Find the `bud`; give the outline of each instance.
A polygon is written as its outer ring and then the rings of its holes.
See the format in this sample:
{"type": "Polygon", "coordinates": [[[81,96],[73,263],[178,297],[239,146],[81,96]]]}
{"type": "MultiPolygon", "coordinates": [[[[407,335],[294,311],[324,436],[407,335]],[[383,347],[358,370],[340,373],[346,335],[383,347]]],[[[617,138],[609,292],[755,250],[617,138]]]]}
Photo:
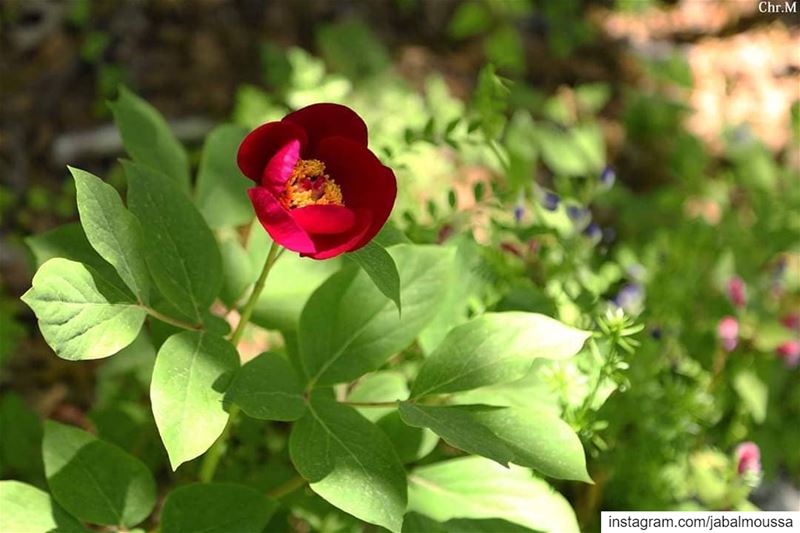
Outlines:
{"type": "Polygon", "coordinates": [[[729,280],[727,285],[728,297],[735,307],[740,308],[744,306],[746,302],[746,286],[743,280],[739,276],[734,276],[729,280]]]}
{"type": "Polygon", "coordinates": [[[784,342],[776,348],[776,352],[779,357],[783,358],[785,365],[790,368],[796,368],[800,362],[800,340],[792,340],[784,342]]]}
{"type": "Polygon", "coordinates": [[[739,325],[737,319],[731,316],[726,316],[721,319],[718,325],[718,336],[724,349],[729,352],[733,351],[736,347],[738,343],[739,325]]]}
{"type": "Polygon", "coordinates": [[[791,313],[784,316],[781,320],[782,325],[788,329],[795,331],[800,332],[800,313],[791,313]]]}
{"type": "Polygon", "coordinates": [[[748,474],[757,476],[761,475],[761,451],[755,442],[743,442],[737,446],[734,454],[736,458],[736,473],[743,477],[748,474]]]}
{"type": "Polygon", "coordinates": [[[520,249],[516,244],[506,241],[501,243],[500,248],[503,250],[519,257],[522,257],[522,253],[520,249]]]}

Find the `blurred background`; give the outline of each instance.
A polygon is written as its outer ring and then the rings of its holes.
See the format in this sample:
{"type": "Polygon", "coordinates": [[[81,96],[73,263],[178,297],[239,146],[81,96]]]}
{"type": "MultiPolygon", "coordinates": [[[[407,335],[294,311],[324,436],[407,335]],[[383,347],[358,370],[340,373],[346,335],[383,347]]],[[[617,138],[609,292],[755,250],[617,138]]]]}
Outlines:
{"type": "Polygon", "coordinates": [[[366,118],[373,148],[396,169],[401,190],[394,222],[417,242],[439,242],[469,232],[481,246],[479,276],[490,288],[468,297],[477,308],[538,310],[574,322],[597,319],[609,305],[621,308],[644,328],[631,351],[609,368],[587,356],[576,369],[545,369],[565,416],[581,433],[596,486],[559,485],[587,529],[595,528],[598,509],[731,509],[755,505],[774,510],[800,509],[800,254],[800,13],[784,10],[784,3],[749,0],[295,0],[273,1],[245,0],[3,0],[0,4],[0,290],[0,421],[4,422],[0,468],[3,477],[36,478],[36,414],[102,426],[98,387],[124,370],[102,373],[103,363],[70,364],[55,357],[39,335],[32,312],[17,299],[29,286],[37,261],[28,238],[77,219],[74,186],[65,165],[87,169],[124,188],[117,160],[124,152],[107,104],[124,84],[160,110],[197,163],[204,137],[221,121],[249,128],[316,101],[346,102],[366,118]],[[460,118],[479,116],[484,136],[475,142],[475,129],[460,118]],[[754,441],[761,456],[754,464],[740,444],[754,441]],[[602,387],[586,393],[595,375],[602,387]]]}

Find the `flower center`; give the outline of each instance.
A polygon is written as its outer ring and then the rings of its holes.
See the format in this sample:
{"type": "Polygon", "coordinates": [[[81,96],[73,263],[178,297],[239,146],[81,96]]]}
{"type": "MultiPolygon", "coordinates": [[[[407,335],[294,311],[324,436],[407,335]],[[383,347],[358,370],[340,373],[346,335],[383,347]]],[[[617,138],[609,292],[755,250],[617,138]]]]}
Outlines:
{"type": "Polygon", "coordinates": [[[318,160],[311,159],[309,160],[298,160],[293,170],[292,174],[286,182],[285,189],[281,194],[279,199],[282,205],[288,209],[303,207],[310,205],[344,205],[341,189],[325,172],[325,164],[318,160]]]}

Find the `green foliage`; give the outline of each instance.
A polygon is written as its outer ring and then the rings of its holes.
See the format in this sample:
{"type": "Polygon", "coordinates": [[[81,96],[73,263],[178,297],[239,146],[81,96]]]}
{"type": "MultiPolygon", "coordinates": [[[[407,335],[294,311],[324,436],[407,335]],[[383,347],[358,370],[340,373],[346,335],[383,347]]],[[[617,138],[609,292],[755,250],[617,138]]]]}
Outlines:
{"type": "Polygon", "coordinates": [[[363,22],[351,20],[322,27],[317,34],[317,38],[322,55],[333,69],[344,74],[351,79],[357,79],[377,75],[390,66],[388,54],[383,45],[363,22]]]}
{"type": "Polygon", "coordinates": [[[379,367],[392,354],[407,347],[436,312],[449,282],[448,262],[453,258],[448,251],[435,247],[400,245],[389,249],[400,276],[400,299],[404,313],[399,317],[395,305],[377,289],[366,273],[352,269],[345,269],[331,277],[312,295],[302,313],[299,332],[299,348],[304,370],[310,385],[323,386],[350,380],[379,367]]]}
{"type": "Polygon", "coordinates": [[[213,129],[206,138],[198,171],[195,192],[195,203],[211,229],[216,229],[247,224],[254,218],[246,192],[250,184],[241,173],[236,163],[235,155],[241,142],[247,133],[245,128],[232,124],[223,124],[213,129]]]}
{"type": "Polygon", "coordinates": [[[240,407],[245,414],[257,419],[291,421],[302,417],[306,409],[301,382],[287,359],[280,354],[267,352],[256,357],[241,367],[237,372],[227,392],[226,398],[240,407]]]}
{"type": "Polygon", "coordinates": [[[47,420],[44,427],[43,454],[47,482],[54,499],[69,512],[80,519],[97,524],[130,527],[137,524],[149,515],[155,503],[156,491],[155,481],[145,465],[115,446],[97,439],[92,435],[79,429],[47,420]]]}
{"type": "Polygon", "coordinates": [[[22,533],[50,533],[54,531],[61,533],[84,533],[88,531],[74,518],[67,513],[45,492],[33,486],[18,481],[0,481],[0,507],[3,511],[0,515],[0,531],[22,533]]]}
{"type": "Polygon", "coordinates": [[[59,357],[70,360],[98,359],[113,355],[132,342],[139,333],[146,313],[131,296],[102,277],[90,267],[67,259],[53,258],[44,263],[34,277],[32,287],[21,299],[32,308],[38,319],[42,335],[59,357]]]}
{"type": "Polygon", "coordinates": [[[170,492],[165,499],[161,515],[160,532],[165,533],[182,533],[203,531],[205,533],[261,533],[277,507],[277,503],[256,490],[246,486],[228,483],[213,483],[211,484],[196,484],[180,487],[170,492]]]}
{"type": "Polygon", "coordinates": [[[185,193],[159,172],[135,163],[123,162],[128,182],[128,199],[130,211],[140,220],[145,238],[144,254],[150,272],[158,288],[171,304],[185,315],[198,322],[219,291],[222,283],[222,267],[220,253],[215,239],[202,217],[185,193]]]}
{"type": "Polygon", "coordinates": [[[405,472],[388,438],[376,427],[350,407],[344,406],[318,395],[311,397],[306,415],[296,423],[292,431],[289,445],[292,461],[302,476],[309,481],[312,490],[330,503],[363,520],[386,528],[393,532],[400,532],[406,507],[407,493],[405,472]]]}
{"type": "Polygon", "coordinates": [[[349,255],[369,276],[381,292],[395,303],[398,309],[398,312],[402,312],[400,297],[400,281],[396,266],[391,256],[381,245],[374,241],[372,241],[364,247],[354,252],[349,255]]]}
{"type": "MultiPolygon", "coordinates": [[[[542,17],[548,25],[548,47],[558,55],[568,54],[591,37],[577,3],[480,1],[460,3],[447,28],[453,39],[472,39],[492,62],[478,73],[474,93],[466,103],[454,97],[442,75],[429,76],[414,90],[388,67],[390,57],[368,27],[355,21],[312,28],[326,63],[301,49],[261,48],[267,88],[240,87],[232,123],[214,128],[193,160],[198,162],[195,189],[186,152],[155,109],[123,89],[112,109],[131,161],[121,164],[128,181],[127,208],[111,185],[73,168],[80,221],[27,239],[39,270],[23,300],[35,311],[45,341],[64,359],[82,360],[118,355],[104,362],[67,367],[82,381],[55,416],[92,402],[86,414],[99,437],[48,421],[44,441],[44,469],[53,497],[20,482],[0,482],[0,531],[84,531],[81,521],[167,533],[300,530],[477,533],[578,530],[576,515],[563,495],[531,472],[560,480],[555,486],[580,507],[584,531],[599,508],[745,508],[754,479],[737,475],[733,446],[748,438],[760,443],[765,474],[800,472],[800,459],[790,456],[800,434],[786,423],[800,415],[796,374],[769,355],[794,335],[780,322],[797,301],[796,192],[792,167],[735,129],[718,157],[682,128],[688,107],[675,96],[599,83],[563,86],[552,96],[525,83],[527,37],[518,31],[526,17],[542,17]],[[343,102],[358,110],[369,125],[370,145],[397,174],[399,187],[394,216],[370,245],[341,259],[318,261],[281,251],[260,294],[254,284],[273,244],[253,214],[235,152],[247,130],[317,100],[343,102]],[[715,341],[717,320],[734,314],[740,322],[739,344],[730,354],[715,341]],[[733,307],[725,294],[733,275],[747,279],[748,304],[733,307]],[[606,142],[609,121],[621,109],[625,143],[606,142]],[[618,184],[604,172],[607,152],[621,154],[618,184]],[[254,294],[253,326],[230,332],[254,294]],[[154,514],[154,476],[167,498],[154,514]],[[626,175],[630,164],[646,164],[647,174],[626,175]],[[594,224],[617,229],[616,241],[594,224]]],[[[42,484],[40,418],[17,395],[5,393],[0,401],[2,475],[42,484]]],[[[689,84],[685,63],[672,58],[643,70],[659,84],[689,84]]],[[[40,187],[27,196],[34,214],[49,209],[48,191],[40,187]]],[[[0,300],[2,321],[17,310],[0,300]]]]}
{"type": "Polygon", "coordinates": [[[453,329],[424,363],[412,387],[412,398],[470,389],[519,379],[529,372],[534,358],[540,357],[557,359],[570,357],[579,351],[589,333],[568,327],[546,316],[529,313],[512,312],[484,315],[453,329]]]}
{"type": "Polygon", "coordinates": [[[143,255],[144,245],[142,231],[138,221],[124,206],[120,197],[114,188],[93,175],[80,169],[70,168],[76,183],[78,208],[81,218],[81,224],[88,240],[97,253],[114,267],[129,289],[144,303],[149,301],[150,280],[143,255]]]}
{"type": "Polygon", "coordinates": [[[14,474],[24,479],[37,479],[42,471],[42,461],[40,451],[43,432],[41,422],[35,412],[30,409],[18,395],[12,393],[8,393],[0,397],[0,434],[4,435],[0,443],[0,467],[4,476],[14,474]]]}
{"type": "Polygon", "coordinates": [[[173,182],[180,189],[188,193],[190,185],[188,157],[183,147],[173,134],[163,116],[151,105],[125,88],[120,86],[118,99],[109,105],[114,116],[114,120],[120,132],[126,150],[135,162],[161,173],[173,182]]]}
{"type": "Polygon", "coordinates": [[[183,463],[204,453],[220,435],[228,422],[228,415],[223,404],[224,393],[234,372],[238,367],[238,359],[235,348],[224,339],[211,333],[199,332],[183,332],[170,337],[159,350],[153,372],[150,396],[154,416],[163,442],[168,453],[173,470],[183,463]]]}
{"type": "Polygon", "coordinates": [[[513,461],[514,455],[511,449],[507,446],[492,432],[473,418],[472,412],[485,409],[490,410],[495,408],[484,406],[431,406],[419,405],[403,401],[400,405],[400,412],[403,422],[415,427],[427,427],[440,436],[451,445],[467,452],[487,457],[507,467],[509,461],[513,461]]]}
{"type": "Polygon", "coordinates": [[[579,528],[574,513],[566,500],[543,481],[532,476],[527,470],[516,467],[506,468],[489,460],[477,457],[469,457],[440,462],[414,469],[409,476],[409,510],[425,515],[439,522],[443,522],[455,518],[500,518],[535,530],[556,533],[578,532],[579,528]]]}
{"type": "MultiPolygon", "coordinates": [[[[317,261],[292,254],[284,254],[270,272],[270,281],[261,295],[256,305],[253,316],[253,322],[263,327],[278,329],[282,331],[296,331],[299,325],[301,312],[314,291],[332,274],[340,268],[340,261],[336,258],[324,261],[317,261]]],[[[270,246],[272,242],[257,220],[251,227],[247,247],[251,262],[253,280],[265,260],[270,246]]]]}

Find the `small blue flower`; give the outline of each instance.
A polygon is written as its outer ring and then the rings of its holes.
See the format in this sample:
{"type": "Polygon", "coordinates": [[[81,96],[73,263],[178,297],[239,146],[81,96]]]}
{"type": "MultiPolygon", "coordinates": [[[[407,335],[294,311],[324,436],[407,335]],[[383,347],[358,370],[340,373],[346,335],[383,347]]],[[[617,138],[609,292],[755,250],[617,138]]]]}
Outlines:
{"type": "Polygon", "coordinates": [[[517,205],[514,209],[514,217],[517,223],[519,223],[523,217],[524,213],[524,207],[521,205],[517,205]]]}
{"type": "Polygon", "coordinates": [[[599,178],[600,183],[603,189],[607,190],[611,189],[614,185],[616,180],[616,174],[614,168],[610,166],[606,166],[602,172],[599,178]]]}
{"type": "Polygon", "coordinates": [[[588,213],[588,211],[586,208],[574,205],[569,205],[566,210],[568,217],[574,222],[579,222],[583,220],[588,213]]]}
{"type": "Polygon", "coordinates": [[[557,209],[560,202],[560,197],[556,194],[552,192],[546,191],[542,199],[542,205],[546,210],[550,211],[554,211],[557,209]]]}
{"type": "Polygon", "coordinates": [[[621,308],[631,315],[636,314],[640,311],[644,300],[644,290],[641,284],[635,283],[628,283],[622,287],[613,300],[614,304],[621,308]]]}
{"type": "Polygon", "coordinates": [[[589,239],[593,241],[599,242],[602,237],[602,231],[600,227],[595,223],[591,223],[583,230],[583,234],[589,239]]]}

